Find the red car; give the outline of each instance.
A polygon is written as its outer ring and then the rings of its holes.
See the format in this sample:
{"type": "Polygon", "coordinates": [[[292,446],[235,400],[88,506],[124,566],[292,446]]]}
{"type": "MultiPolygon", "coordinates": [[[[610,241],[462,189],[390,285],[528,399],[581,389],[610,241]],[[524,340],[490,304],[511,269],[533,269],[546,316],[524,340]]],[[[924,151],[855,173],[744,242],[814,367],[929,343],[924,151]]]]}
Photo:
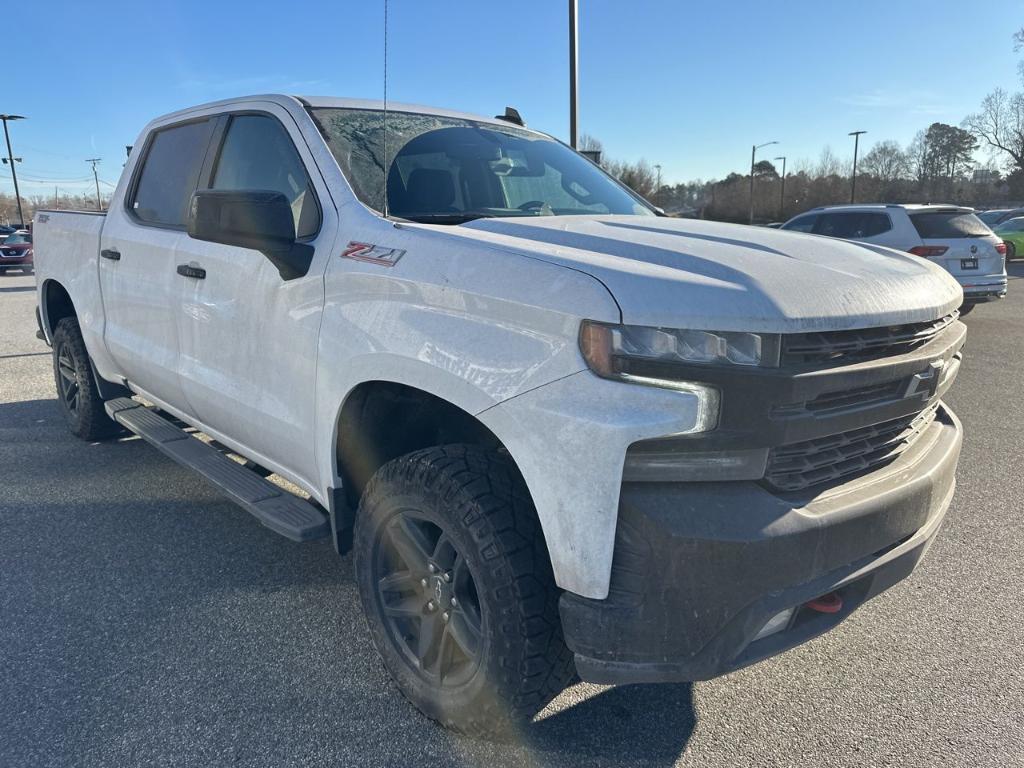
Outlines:
{"type": "Polygon", "coordinates": [[[0,244],[0,274],[5,273],[10,268],[18,268],[25,274],[31,273],[33,268],[33,250],[31,233],[21,230],[8,235],[0,244]]]}

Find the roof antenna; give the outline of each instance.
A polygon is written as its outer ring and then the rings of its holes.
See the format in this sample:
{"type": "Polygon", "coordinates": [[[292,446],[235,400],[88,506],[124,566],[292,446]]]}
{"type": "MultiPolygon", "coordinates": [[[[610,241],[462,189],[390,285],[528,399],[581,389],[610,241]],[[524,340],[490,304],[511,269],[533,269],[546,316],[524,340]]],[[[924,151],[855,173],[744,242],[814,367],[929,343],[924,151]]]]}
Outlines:
{"type": "Polygon", "coordinates": [[[389,216],[388,193],[388,147],[387,143],[388,111],[387,81],[388,47],[388,0],[383,0],[384,6],[384,26],[383,55],[384,59],[383,74],[383,215],[386,220],[389,216]]]}

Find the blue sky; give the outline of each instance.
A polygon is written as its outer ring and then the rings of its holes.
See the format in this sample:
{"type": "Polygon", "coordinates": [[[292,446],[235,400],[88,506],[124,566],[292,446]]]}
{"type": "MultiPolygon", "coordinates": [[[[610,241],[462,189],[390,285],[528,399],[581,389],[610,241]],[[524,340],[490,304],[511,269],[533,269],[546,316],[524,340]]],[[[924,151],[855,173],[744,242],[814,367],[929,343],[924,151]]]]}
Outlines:
{"type": "MultiPolygon", "coordinates": [[[[848,131],[866,129],[862,147],[886,138],[908,143],[916,131],[937,120],[957,124],[993,87],[1017,88],[1019,81],[1011,34],[1024,23],[1024,3],[992,0],[979,4],[934,0],[835,2],[686,2],[675,0],[580,0],[580,121],[582,130],[601,139],[609,156],[661,164],[666,182],[722,176],[747,167],[751,143],[779,140],[764,152],[813,162],[827,144],[842,158],[852,154],[848,131]]],[[[46,2],[44,15],[33,8],[17,55],[5,57],[0,112],[26,114],[30,119],[10,126],[25,195],[93,188],[86,158],[101,156],[100,179],[113,184],[120,173],[125,148],[150,118],[175,109],[228,96],[275,92],[379,98],[382,90],[383,0],[273,3],[207,0],[117,3],[46,2]]],[[[389,0],[389,98],[492,115],[514,104],[530,125],[563,138],[567,137],[567,20],[564,0],[518,0],[514,3],[473,0],[389,0]]],[[[12,192],[8,168],[0,165],[0,190],[12,192]]]]}

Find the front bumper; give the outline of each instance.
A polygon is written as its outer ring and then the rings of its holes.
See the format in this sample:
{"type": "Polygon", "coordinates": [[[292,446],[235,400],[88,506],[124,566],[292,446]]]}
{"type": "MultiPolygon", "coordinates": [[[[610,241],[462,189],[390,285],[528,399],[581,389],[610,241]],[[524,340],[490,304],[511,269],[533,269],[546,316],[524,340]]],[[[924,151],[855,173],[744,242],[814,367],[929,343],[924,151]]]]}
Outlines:
{"type": "Polygon", "coordinates": [[[941,525],[955,488],[954,475],[962,440],[960,423],[948,408],[941,406],[934,423],[910,449],[889,465],[814,496],[777,495],[758,482],[625,484],[622,491],[609,598],[597,601],[566,592],[560,602],[563,630],[581,678],[594,683],[628,683],[702,680],[720,675],[789,649],[832,628],[862,604],[909,575],[920,561],[941,525]],[[813,598],[837,591],[844,603],[839,613],[820,613],[801,607],[813,598]],[[785,630],[754,640],[769,618],[788,608],[798,608],[785,630]]]}

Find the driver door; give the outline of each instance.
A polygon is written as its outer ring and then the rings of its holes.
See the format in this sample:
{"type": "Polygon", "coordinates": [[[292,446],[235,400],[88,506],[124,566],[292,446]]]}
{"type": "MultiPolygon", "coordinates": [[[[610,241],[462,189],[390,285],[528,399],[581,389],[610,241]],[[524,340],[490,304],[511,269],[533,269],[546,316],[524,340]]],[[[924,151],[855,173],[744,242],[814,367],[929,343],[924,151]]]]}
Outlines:
{"type": "Polygon", "coordinates": [[[323,277],[336,226],[335,212],[315,165],[291,117],[283,110],[261,105],[261,111],[227,114],[215,138],[205,176],[207,188],[229,190],[269,190],[283,193],[291,203],[298,240],[316,249],[308,273],[286,281],[263,253],[249,248],[186,238],[176,253],[189,274],[179,276],[180,375],[190,407],[208,432],[246,456],[308,488],[315,485],[313,439],[317,342],[324,297],[323,277]]]}

